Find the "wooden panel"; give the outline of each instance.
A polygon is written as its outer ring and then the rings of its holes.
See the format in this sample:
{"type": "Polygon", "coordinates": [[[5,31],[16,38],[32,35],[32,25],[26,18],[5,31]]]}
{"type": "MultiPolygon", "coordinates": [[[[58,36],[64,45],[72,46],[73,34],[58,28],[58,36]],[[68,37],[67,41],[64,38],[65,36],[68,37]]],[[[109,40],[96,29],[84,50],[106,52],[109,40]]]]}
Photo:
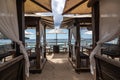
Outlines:
{"type": "Polygon", "coordinates": [[[95,55],[96,65],[96,72],[97,70],[96,74],[97,76],[97,80],[120,80],[120,62],[118,61],[116,61],[112,59],[104,57],[100,55],[95,55]]]}
{"type": "Polygon", "coordinates": [[[24,56],[20,56],[18,57],[17,57],[7,62],[0,65],[0,80],[25,80],[25,69],[24,71],[25,63],[23,57],[24,56]]]}
{"type": "Polygon", "coordinates": [[[28,27],[36,27],[38,25],[38,21],[42,18],[38,17],[25,17],[25,26],[28,27]]]}

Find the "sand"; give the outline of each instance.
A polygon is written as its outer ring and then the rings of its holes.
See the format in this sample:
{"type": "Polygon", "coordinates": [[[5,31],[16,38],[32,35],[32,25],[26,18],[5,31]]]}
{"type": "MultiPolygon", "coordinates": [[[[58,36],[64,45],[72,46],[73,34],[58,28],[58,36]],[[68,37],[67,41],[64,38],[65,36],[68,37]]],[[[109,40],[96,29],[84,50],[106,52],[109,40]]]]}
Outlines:
{"type": "Polygon", "coordinates": [[[88,72],[81,72],[80,74],[76,73],[68,60],[68,55],[66,54],[62,54],[62,53],[60,54],[52,54],[47,56],[48,61],[47,61],[43,70],[41,74],[30,74],[30,78],[29,76],[28,80],[92,80],[92,75],[88,72]]]}

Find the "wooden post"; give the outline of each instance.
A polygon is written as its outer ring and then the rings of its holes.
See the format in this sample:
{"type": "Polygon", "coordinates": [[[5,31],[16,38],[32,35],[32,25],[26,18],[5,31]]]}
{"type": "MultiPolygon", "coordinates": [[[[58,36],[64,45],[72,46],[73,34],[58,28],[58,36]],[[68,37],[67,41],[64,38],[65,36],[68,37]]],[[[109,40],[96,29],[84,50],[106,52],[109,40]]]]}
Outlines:
{"type": "Polygon", "coordinates": [[[71,47],[70,49],[71,45],[71,38],[70,40],[71,34],[70,35],[71,32],[70,31],[72,30],[68,29],[68,38],[69,50],[69,57],[71,57],[71,47]]]}
{"type": "MultiPolygon", "coordinates": [[[[17,11],[18,21],[19,35],[19,40],[23,42],[24,44],[25,40],[24,35],[25,37],[24,30],[25,25],[24,22],[24,4],[25,0],[16,0],[17,11]]],[[[18,44],[16,44],[16,56],[19,56],[20,54],[20,49],[18,44]]]]}
{"type": "Polygon", "coordinates": [[[37,21],[36,32],[36,48],[37,60],[36,68],[39,69],[40,69],[40,63],[41,65],[40,56],[40,29],[39,20],[37,21]]]}
{"type": "MultiPolygon", "coordinates": [[[[24,30],[25,25],[24,20],[24,4],[25,0],[16,0],[17,11],[18,21],[19,35],[19,40],[23,42],[24,44],[25,40],[25,38],[24,35],[25,37],[24,30]]],[[[22,65],[23,67],[21,71],[20,69],[18,70],[21,75],[21,79],[19,80],[26,80],[25,77],[25,68],[24,70],[25,66],[25,64],[24,60],[22,65]]],[[[18,56],[21,55],[20,50],[20,48],[18,44],[16,44],[16,55],[14,56],[18,56]]],[[[16,27],[17,27],[17,26],[16,25],[16,27]]]]}
{"type": "Polygon", "coordinates": [[[46,25],[44,25],[44,35],[43,39],[44,45],[44,58],[46,58],[46,25]]]}
{"type": "Polygon", "coordinates": [[[80,28],[78,19],[75,19],[75,23],[76,31],[76,36],[75,47],[76,59],[76,70],[77,72],[80,68],[80,59],[81,61],[80,56],[80,28]]]}
{"type": "Polygon", "coordinates": [[[95,2],[95,3],[92,7],[92,20],[93,34],[93,47],[97,46],[96,45],[96,41],[97,43],[99,39],[99,1],[95,2]]]}

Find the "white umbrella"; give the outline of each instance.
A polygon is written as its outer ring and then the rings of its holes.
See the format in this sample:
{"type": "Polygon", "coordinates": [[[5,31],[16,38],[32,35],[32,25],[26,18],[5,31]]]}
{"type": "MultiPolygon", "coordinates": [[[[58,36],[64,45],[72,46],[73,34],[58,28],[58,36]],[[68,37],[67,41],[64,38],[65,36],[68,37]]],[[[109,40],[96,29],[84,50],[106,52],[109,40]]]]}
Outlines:
{"type": "Polygon", "coordinates": [[[34,33],[26,31],[25,30],[25,35],[32,35],[34,33]]]}
{"type": "Polygon", "coordinates": [[[92,34],[92,31],[88,31],[86,32],[84,33],[86,34],[92,34]]]}
{"type": "Polygon", "coordinates": [[[48,32],[48,34],[56,34],[56,46],[57,44],[57,34],[67,34],[61,30],[63,29],[59,29],[55,28],[57,29],[53,29],[48,32]]]}

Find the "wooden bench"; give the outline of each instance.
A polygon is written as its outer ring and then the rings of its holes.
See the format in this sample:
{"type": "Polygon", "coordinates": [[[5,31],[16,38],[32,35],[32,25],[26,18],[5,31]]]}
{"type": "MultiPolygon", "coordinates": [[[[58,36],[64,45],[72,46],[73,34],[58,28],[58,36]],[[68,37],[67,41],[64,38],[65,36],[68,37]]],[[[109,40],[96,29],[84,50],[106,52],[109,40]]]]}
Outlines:
{"type": "Polygon", "coordinates": [[[25,64],[23,56],[21,56],[23,55],[19,56],[9,61],[2,64],[0,64],[0,80],[25,80],[25,71],[24,67],[25,69],[25,64]]]}
{"type": "Polygon", "coordinates": [[[120,80],[120,62],[118,61],[116,61],[110,58],[104,57],[106,56],[98,55],[99,54],[95,55],[96,67],[96,80],[120,80]]]}

